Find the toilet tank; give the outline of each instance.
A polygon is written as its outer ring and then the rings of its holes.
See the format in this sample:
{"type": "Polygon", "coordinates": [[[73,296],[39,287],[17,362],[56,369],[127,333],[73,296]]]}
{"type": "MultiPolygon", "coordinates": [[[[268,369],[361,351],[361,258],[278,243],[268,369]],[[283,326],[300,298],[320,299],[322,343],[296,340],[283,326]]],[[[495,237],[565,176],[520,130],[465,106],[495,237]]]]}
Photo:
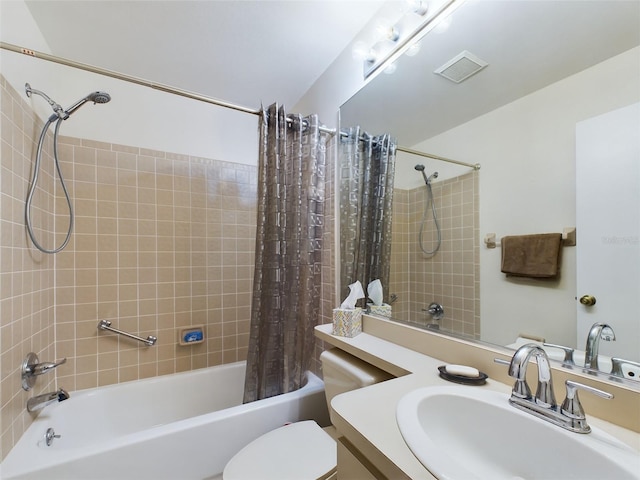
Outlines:
{"type": "Polygon", "coordinates": [[[325,392],[330,413],[332,412],[331,405],[331,401],[336,395],[384,381],[396,377],[356,357],[336,348],[332,348],[323,352],[320,356],[325,386],[325,392]]]}

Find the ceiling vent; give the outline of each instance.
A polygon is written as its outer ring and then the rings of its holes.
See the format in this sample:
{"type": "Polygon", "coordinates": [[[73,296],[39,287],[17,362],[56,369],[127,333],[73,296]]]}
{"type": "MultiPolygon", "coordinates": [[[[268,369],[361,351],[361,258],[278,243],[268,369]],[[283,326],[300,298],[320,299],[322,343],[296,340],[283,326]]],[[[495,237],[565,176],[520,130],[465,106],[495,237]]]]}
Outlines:
{"type": "Polygon", "coordinates": [[[460,83],[471,76],[475,74],[487,66],[489,64],[465,50],[449,61],[434,71],[434,73],[438,74],[456,83],[460,83]]]}

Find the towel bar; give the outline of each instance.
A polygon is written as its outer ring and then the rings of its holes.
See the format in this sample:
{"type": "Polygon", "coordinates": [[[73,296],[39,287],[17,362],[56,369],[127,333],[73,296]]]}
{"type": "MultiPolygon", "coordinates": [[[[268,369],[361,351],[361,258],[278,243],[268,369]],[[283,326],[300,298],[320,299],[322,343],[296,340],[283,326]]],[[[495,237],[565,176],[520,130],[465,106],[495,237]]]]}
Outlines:
{"type": "MultiPolygon", "coordinates": [[[[576,227],[567,227],[563,229],[562,236],[562,246],[566,247],[569,246],[576,246],[576,227]]],[[[485,236],[484,241],[486,248],[490,248],[492,249],[501,246],[500,242],[496,242],[496,233],[487,233],[485,236]]]]}
{"type": "Polygon", "coordinates": [[[110,331],[144,343],[148,346],[152,346],[157,342],[157,337],[149,335],[146,339],[111,327],[111,322],[106,320],[101,320],[98,325],[98,330],[105,330],[110,331]]]}

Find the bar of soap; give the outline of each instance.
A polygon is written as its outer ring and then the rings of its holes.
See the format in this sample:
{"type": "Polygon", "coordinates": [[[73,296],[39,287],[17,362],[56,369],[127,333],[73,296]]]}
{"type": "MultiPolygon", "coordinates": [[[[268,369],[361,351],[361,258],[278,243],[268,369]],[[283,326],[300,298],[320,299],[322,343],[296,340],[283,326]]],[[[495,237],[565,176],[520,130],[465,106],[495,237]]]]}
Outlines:
{"type": "Polygon", "coordinates": [[[480,376],[480,372],[475,368],[469,366],[457,365],[446,365],[445,369],[448,374],[453,375],[467,377],[472,378],[476,378],[480,376]]]}

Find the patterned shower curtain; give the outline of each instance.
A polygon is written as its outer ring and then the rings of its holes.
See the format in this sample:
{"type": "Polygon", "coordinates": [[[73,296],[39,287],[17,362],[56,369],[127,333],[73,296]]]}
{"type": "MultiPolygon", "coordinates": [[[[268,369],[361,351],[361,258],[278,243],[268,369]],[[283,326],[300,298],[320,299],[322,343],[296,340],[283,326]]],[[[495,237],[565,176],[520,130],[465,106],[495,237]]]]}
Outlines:
{"type": "Polygon", "coordinates": [[[321,257],[324,211],[326,135],[320,132],[318,117],[314,115],[304,118],[299,115],[286,115],[284,109],[275,104],[261,111],[259,128],[260,140],[259,150],[258,211],[255,268],[249,344],[244,399],[244,403],[296,390],[302,386],[314,352],[314,328],[318,323],[321,293],[321,257]]]}
{"type": "Polygon", "coordinates": [[[373,136],[361,131],[360,127],[354,127],[344,131],[340,144],[339,160],[340,166],[340,206],[341,290],[341,299],[345,299],[349,292],[348,285],[359,279],[365,290],[370,281],[380,279],[383,286],[385,302],[389,297],[389,275],[390,269],[393,189],[395,166],[396,140],[388,134],[373,136]]]}

